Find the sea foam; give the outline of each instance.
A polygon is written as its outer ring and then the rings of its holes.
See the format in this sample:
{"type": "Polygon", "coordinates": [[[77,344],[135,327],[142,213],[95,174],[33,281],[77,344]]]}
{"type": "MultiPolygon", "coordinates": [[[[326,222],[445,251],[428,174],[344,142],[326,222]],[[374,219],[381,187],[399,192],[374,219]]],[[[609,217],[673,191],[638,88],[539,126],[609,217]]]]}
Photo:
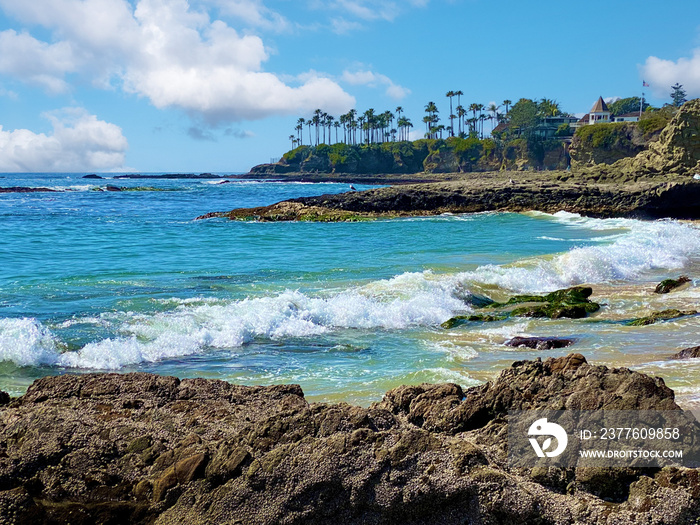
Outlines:
{"type": "Polygon", "coordinates": [[[343,329],[376,330],[402,330],[414,327],[435,327],[455,314],[469,312],[471,292],[475,285],[496,285],[511,292],[544,292],[577,284],[640,280],[650,270],[677,270],[687,265],[700,251],[700,230],[691,225],[672,221],[643,222],[624,219],[603,220],[582,218],[571,214],[558,214],[547,219],[565,222],[575,228],[608,231],[608,236],[603,242],[575,248],[560,254],[526,259],[507,266],[486,265],[472,271],[453,274],[435,274],[429,271],[404,273],[391,278],[357,285],[343,290],[329,290],[313,293],[296,290],[238,300],[206,299],[174,301],[172,309],[162,312],[140,313],[122,312],[100,317],[100,323],[107,323],[111,337],[88,343],[78,351],[60,352],[60,330],[67,329],[60,323],[51,329],[35,319],[0,319],[0,361],[10,361],[19,366],[44,365],[91,369],[113,369],[197,354],[208,350],[237,348],[256,340],[279,340],[313,336],[343,329]]]}

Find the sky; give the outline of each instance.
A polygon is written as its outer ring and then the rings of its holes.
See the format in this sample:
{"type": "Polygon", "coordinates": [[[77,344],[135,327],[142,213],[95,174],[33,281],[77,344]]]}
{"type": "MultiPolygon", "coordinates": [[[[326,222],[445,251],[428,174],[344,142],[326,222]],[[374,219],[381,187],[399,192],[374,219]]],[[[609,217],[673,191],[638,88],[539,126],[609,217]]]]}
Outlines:
{"type": "Polygon", "coordinates": [[[462,103],[502,104],[503,100],[551,98],[566,112],[585,114],[598,98],[645,96],[656,107],[670,101],[671,84],[681,83],[690,98],[700,97],[700,1],[678,0],[672,4],[649,0],[590,0],[586,2],[482,0],[181,0],[0,0],[0,172],[247,172],[252,166],[278,158],[292,147],[290,140],[299,117],[309,118],[317,107],[336,117],[350,109],[394,112],[399,105],[413,122],[416,139],[421,133],[425,104],[436,102],[444,125],[449,122],[448,91],[463,90],[462,103]]]}

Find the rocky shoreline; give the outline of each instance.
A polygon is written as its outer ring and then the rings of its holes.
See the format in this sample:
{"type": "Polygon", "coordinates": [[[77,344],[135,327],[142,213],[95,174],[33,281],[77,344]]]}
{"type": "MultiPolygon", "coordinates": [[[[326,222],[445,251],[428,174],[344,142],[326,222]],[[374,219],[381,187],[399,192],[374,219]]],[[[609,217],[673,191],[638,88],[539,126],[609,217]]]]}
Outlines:
{"type": "Polygon", "coordinates": [[[426,216],[447,213],[470,213],[492,211],[524,212],[533,210],[554,213],[562,210],[594,217],[625,217],[651,219],[666,217],[681,219],[700,219],[700,182],[689,177],[668,177],[663,179],[611,181],[578,180],[566,172],[549,172],[538,174],[523,172],[493,172],[489,173],[470,174],[469,178],[445,182],[394,186],[364,191],[293,199],[263,207],[235,209],[227,212],[215,212],[202,215],[197,219],[218,218],[270,221],[306,220],[319,221],[347,221],[410,216],[426,216]]]}
{"type": "Polygon", "coordinates": [[[700,517],[700,474],[696,469],[666,467],[659,469],[548,468],[516,469],[507,466],[507,411],[521,409],[591,410],[599,409],[678,410],[673,393],[662,380],[625,369],[591,365],[578,353],[563,357],[514,363],[492,382],[465,390],[454,384],[402,386],[388,392],[380,402],[366,408],[343,404],[307,403],[299,386],[244,387],[207,379],[178,379],[141,373],[68,375],[38,379],[21,398],[12,400],[0,395],[0,514],[2,523],[148,523],[165,524],[244,523],[248,524],[341,522],[351,524],[396,523],[418,524],[509,523],[569,524],[574,523],[648,523],[687,524],[700,517]]]}
{"type": "MultiPolygon", "coordinates": [[[[533,210],[545,212],[567,211],[595,217],[611,217],[700,219],[700,98],[686,103],[663,130],[657,140],[635,156],[623,158],[611,164],[588,164],[580,162],[570,171],[514,171],[436,174],[432,173],[416,174],[411,177],[436,177],[440,182],[395,186],[366,191],[288,200],[270,206],[209,213],[198,218],[226,217],[231,219],[284,221],[292,220],[341,221],[366,220],[375,218],[497,211],[519,212],[533,210]]],[[[339,180],[344,176],[331,173],[309,175],[304,173],[280,175],[275,166],[255,167],[250,175],[262,173],[291,180],[314,176],[316,180],[339,180]]],[[[404,182],[411,179],[404,175],[395,175],[404,182]]],[[[390,178],[379,179],[386,184],[393,184],[390,178]]]]}

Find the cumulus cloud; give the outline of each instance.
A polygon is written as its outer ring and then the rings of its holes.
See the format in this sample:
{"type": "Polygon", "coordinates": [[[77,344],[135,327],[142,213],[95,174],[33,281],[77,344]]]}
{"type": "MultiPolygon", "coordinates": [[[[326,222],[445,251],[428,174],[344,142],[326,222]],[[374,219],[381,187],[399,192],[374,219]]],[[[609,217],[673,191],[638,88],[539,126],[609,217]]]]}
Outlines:
{"type": "Polygon", "coordinates": [[[38,133],[25,129],[6,131],[0,125],[0,172],[66,172],[99,170],[104,171],[112,170],[123,166],[128,143],[119,126],[99,120],[82,108],[69,108],[42,115],[51,122],[53,130],[50,134],[38,133]]]}
{"type": "Polygon", "coordinates": [[[659,98],[669,98],[672,85],[678,83],[682,84],[689,97],[700,97],[700,49],[695,49],[691,58],[682,57],[675,61],[663,59],[653,56],[649,57],[641,69],[642,76],[649,84],[655,96],[659,98]]]}
{"type": "Polygon", "coordinates": [[[385,88],[385,94],[396,100],[400,100],[409,94],[410,90],[394,83],[390,78],[385,75],[372,72],[368,70],[360,70],[352,72],[346,70],[342,76],[342,80],[353,85],[365,85],[369,87],[377,87],[381,86],[385,88]]]}
{"type": "Polygon", "coordinates": [[[51,44],[39,41],[26,33],[18,33],[13,30],[0,31],[0,72],[22,78],[28,82],[42,86],[48,91],[54,93],[60,93],[68,90],[68,85],[63,78],[66,73],[75,71],[77,64],[70,44],[66,42],[51,44]]]}
{"type": "MultiPolygon", "coordinates": [[[[285,83],[277,75],[262,70],[268,54],[261,38],[253,35],[242,35],[221,20],[211,20],[206,12],[193,10],[187,0],[138,0],[133,8],[127,0],[34,0],[30,2],[0,0],[0,6],[24,21],[41,25],[54,31],[58,41],[50,45],[27,35],[26,47],[31,49],[38,71],[25,71],[12,62],[0,69],[28,82],[42,83],[53,90],[65,89],[65,74],[74,71],[90,75],[99,85],[116,84],[126,91],[147,98],[157,108],[178,108],[210,124],[259,119],[273,115],[306,113],[319,106],[334,112],[343,112],[354,105],[355,99],[329,78],[318,74],[310,75],[301,83],[285,83]],[[65,59],[59,65],[50,67],[51,53],[65,59]]],[[[238,0],[226,4],[242,18],[263,23],[279,20],[259,2],[252,0],[238,0]]],[[[0,39],[0,57],[18,48],[20,35],[13,34],[4,42],[0,39]]]]}

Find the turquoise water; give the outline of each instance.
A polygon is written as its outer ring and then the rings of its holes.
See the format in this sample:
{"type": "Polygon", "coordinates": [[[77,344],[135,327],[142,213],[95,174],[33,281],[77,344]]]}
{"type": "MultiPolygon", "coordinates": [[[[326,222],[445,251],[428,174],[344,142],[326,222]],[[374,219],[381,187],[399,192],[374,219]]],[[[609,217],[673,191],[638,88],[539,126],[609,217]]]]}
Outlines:
{"type": "Polygon", "coordinates": [[[0,186],[50,187],[64,191],[53,193],[0,194],[0,388],[18,396],[34,379],[47,374],[138,370],[185,377],[200,376],[247,384],[300,383],[310,399],[369,403],[400,383],[450,381],[469,386],[488,379],[514,360],[579,351],[596,363],[630,366],[663,376],[690,404],[700,397],[700,360],[671,365],[663,358],[683,347],[700,344],[698,317],[641,328],[624,327],[620,321],[668,307],[697,307],[700,288],[695,286],[668,296],[651,295],[655,281],[684,272],[693,276],[700,264],[700,230],[692,224],[669,221],[596,220],[569,214],[482,214],[353,223],[246,223],[217,219],[194,221],[206,212],[264,205],[289,198],[347,191],[348,184],[308,184],[250,181],[226,184],[197,180],[87,180],[76,174],[3,175],[0,186]],[[472,292],[500,299],[517,292],[541,292],[581,283],[592,284],[597,299],[607,304],[599,314],[587,320],[520,320],[442,329],[439,324],[456,314],[470,312],[472,292]],[[513,335],[556,335],[576,338],[571,348],[544,352],[503,346],[513,335]],[[128,192],[94,191],[109,185],[143,188],[128,192]]]}

